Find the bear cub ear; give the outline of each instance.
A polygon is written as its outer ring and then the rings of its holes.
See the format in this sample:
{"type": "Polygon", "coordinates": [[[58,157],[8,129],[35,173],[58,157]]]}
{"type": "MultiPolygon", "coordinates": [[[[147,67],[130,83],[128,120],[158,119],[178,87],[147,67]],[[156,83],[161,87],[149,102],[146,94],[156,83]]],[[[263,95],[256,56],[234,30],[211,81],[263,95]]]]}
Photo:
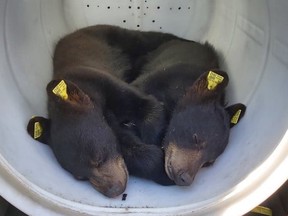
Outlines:
{"type": "Polygon", "coordinates": [[[230,128],[234,127],[242,118],[244,115],[246,111],[246,106],[244,104],[238,103],[236,104],[235,104],[225,108],[225,109],[230,117],[230,128]]]}
{"type": "Polygon", "coordinates": [[[53,80],[47,85],[46,89],[48,96],[49,100],[63,105],[68,105],[74,107],[83,107],[81,108],[93,107],[93,104],[91,100],[88,95],[85,94],[77,85],[70,81],[66,80],[53,80]]]}
{"type": "Polygon", "coordinates": [[[50,135],[50,120],[43,117],[37,116],[31,118],[27,126],[27,131],[30,136],[34,139],[44,144],[48,144],[49,139],[50,135]]]}
{"type": "Polygon", "coordinates": [[[205,72],[194,82],[192,86],[189,90],[188,93],[191,97],[196,99],[199,100],[205,100],[211,98],[215,99],[215,96],[221,96],[229,82],[229,78],[227,73],[221,70],[217,69],[213,69],[205,72]]]}

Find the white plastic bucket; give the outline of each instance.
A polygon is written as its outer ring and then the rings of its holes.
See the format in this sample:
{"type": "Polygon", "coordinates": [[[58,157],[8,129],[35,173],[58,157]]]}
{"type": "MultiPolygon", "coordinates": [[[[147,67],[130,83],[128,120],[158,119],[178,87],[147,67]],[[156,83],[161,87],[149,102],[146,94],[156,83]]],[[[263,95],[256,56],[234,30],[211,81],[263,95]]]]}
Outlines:
{"type": "Polygon", "coordinates": [[[176,0],[64,0],[0,0],[0,115],[0,195],[17,207],[30,215],[121,215],[126,214],[135,215],[241,215],[263,201],[277,189],[288,177],[288,52],[288,0],[282,0],[176,0]],[[26,124],[32,115],[46,115],[46,95],[45,88],[52,75],[51,61],[54,45],[60,37],[76,29],[93,24],[113,24],[132,29],[149,30],[156,30],[173,33],[186,38],[201,41],[210,41],[223,55],[226,63],[224,66],[230,75],[228,103],[240,102],[246,104],[248,108],[245,116],[237,126],[232,129],[229,145],[212,167],[201,169],[192,185],[188,187],[173,186],[169,187],[160,186],[152,182],[131,177],[126,191],[128,195],[126,201],[122,201],[120,197],[113,199],[106,198],[91,187],[88,183],[76,181],[59,166],[49,148],[32,140],[26,133],[26,124]]]}

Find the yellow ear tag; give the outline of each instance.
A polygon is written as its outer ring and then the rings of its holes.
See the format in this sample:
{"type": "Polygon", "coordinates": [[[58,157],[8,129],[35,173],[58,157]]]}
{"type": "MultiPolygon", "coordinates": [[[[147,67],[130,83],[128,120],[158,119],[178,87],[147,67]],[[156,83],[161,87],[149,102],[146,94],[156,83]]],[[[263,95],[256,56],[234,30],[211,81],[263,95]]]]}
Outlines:
{"type": "Polygon", "coordinates": [[[65,100],[69,99],[68,98],[67,90],[67,86],[64,80],[60,80],[62,81],[60,82],[59,83],[52,91],[54,94],[60,97],[65,100]]]}
{"type": "Polygon", "coordinates": [[[255,207],[251,212],[256,213],[257,213],[267,216],[272,216],[272,210],[266,207],[260,206],[255,207]]]}
{"type": "Polygon", "coordinates": [[[231,123],[236,124],[237,124],[241,113],[241,110],[238,110],[231,119],[231,123]]]}
{"type": "Polygon", "coordinates": [[[39,122],[35,122],[34,125],[34,139],[35,139],[39,138],[42,134],[43,130],[40,123],[39,122]]]}
{"type": "Polygon", "coordinates": [[[218,84],[222,83],[224,79],[224,77],[212,71],[210,71],[207,77],[208,85],[208,90],[214,90],[218,84]]]}

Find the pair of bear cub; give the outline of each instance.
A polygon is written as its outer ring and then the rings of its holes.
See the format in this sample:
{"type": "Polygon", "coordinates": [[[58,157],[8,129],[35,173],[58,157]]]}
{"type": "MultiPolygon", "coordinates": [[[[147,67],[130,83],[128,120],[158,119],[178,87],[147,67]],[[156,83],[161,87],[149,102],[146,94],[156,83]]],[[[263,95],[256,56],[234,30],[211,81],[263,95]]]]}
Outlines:
{"type": "Polygon", "coordinates": [[[224,108],[224,90],[228,83],[228,75],[219,69],[217,53],[209,44],[202,44],[192,41],[184,40],[173,35],[157,32],[143,32],[124,29],[118,27],[105,25],[98,25],[79,30],[62,38],[56,46],[53,61],[54,72],[53,79],[47,86],[49,119],[41,117],[35,117],[30,120],[27,127],[28,133],[35,139],[50,146],[61,166],[72,174],[76,179],[89,180],[96,190],[109,197],[119,196],[125,190],[129,174],[152,180],[163,185],[190,185],[199,169],[214,162],[219,155],[223,152],[228,142],[229,129],[235,125],[244,114],[246,107],[242,104],[237,104],[224,108]]]}

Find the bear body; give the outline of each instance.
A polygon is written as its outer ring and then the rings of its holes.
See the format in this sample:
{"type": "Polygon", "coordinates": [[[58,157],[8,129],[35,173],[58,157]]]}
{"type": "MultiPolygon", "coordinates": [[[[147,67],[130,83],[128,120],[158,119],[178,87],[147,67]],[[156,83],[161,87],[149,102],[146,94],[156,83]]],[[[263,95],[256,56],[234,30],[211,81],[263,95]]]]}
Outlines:
{"type": "Polygon", "coordinates": [[[154,180],[155,176],[151,176],[151,172],[143,176],[141,169],[146,168],[147,163],[151,164],[151,169],[162,170],[159,174],[165,177],[155,178],[158,183],[168,185],[173,183],[168,177],[164,169],[164,153],[160,148],[150,144],[158,142],[160,133],[164,126],[163,106],[152,96],[147,96],[137,89],[127,83],[134,79],[138,76],[136,60],[156,48],[162,43],[177,38],[173,35],[154,32],[143,32],[128,30],[113,26],[99,25],[81,29],[62,38],[56,45],[53,58],[53,79],[47,86],[49,119],[38,117],[31,119],[28,125],[28,132],[32,135],[36,120],[42,125],[44,131],[42,136],[35,138],[38,140],[49,145],[53,151],[60,165],[78,179],[88,180],[101,193],[109,197],[114,197],[120,194],[125,190],[128,177],[127,167],[125,161],[132,164],[135,157],[129,149],[135,149],[130,136],[127,145],[121,145],[128,140],[122,137],[121,122],[132,122],[136,125],[141,141],[137,139],[141,145],[136,148],[148,150],[155,148],[158,153],[150,155],[140,160],[137,166],[133,166],[132,174],[154,180]],[[150,162],[155,156],[154,165],[150,162]]]}
{"type": "Polygon", "coordinates": [[[173,35],[156,32],[143,32],[124,29],[118,27],[105,25],[98,25],[79,30],[61,39],[56,46],[53,59],[54,71],[53,79],[67,79],[77,84],[82,91],[88,92],[92,101],[97,101],[97,104],[104,110],[111,110],[117,118],[119,122],[132,121],[140,128],[141,138],[145,143],[155,143],[155,140],[159,140],[158,135],[163,126],[161,117],[163,108],[154,97],[147,96],[137,89],[127,84],[129,82],[138,76],[138,67],[141,67],[137,60],[138,59],[155,49],[160,45],[177,37],[173,35]],[[150,121],[145,121],[148,115],[150,121]]]}
{"type": "Polygon", "coordinates": [[[170,42],[164,43],[140,60],[144,62],[139,77],[131,83],[131,84],[147,94],[155,96],[160,101],[164,104],[166,110],[170,116],[180,98],[185,94],[187,90],[206,69],[219,68],[218,57],[216,52],[212,46],[207,43],[201,44],[193,41],[171,40],[170,42]]]}
{"type": "Polygon", "coordinates": [[[236,104],[226,108],[224,107],[225,89],[228,83],[229,79],[227,74],[219,69],[218,57],[216,52],[212,46],[207,43],[202,44],[191,41],[172,40],[160,46],[142,59],[145,63],[139,77],[131,83],[136,87],[146,94],[153,95],[164,104],[164,109],[166,112],[166,120],[168,127],[166,130],[162,144],[165,151],[165,170],[169,177],[178,185],[190,185],[199,169],[204,166],[213,163],[216,159],[224,150],[228,142],[229,134],[229,130],[234,124],[229,123],[231,119],[236,112],[240,110],[240,114],[237,121],[243,116],[246,108],[244,104],[236,104]],[[212,81],[213,88],[210,88],[209,78],[210,70],[213,71],[212,75],[222,79],[222,82],[212,81]]]}
{"type": "Polygon", "coordinates": [[[28,125],[28,132],[32,135],[36,122],[40,122],[44,130],[42,136],[34,138],[50,146],[61,166],[71,173],[77,179],[89,180],[98,191],[109,197],[114,197],[122,193],[125,189],[129,174],[152,180],[163,185],[189,185],[200,167],[215,160],[222,151],[218,145],[214,145],[215,149],[207,148],[206,136],[213,140],[214,132],[220,136],[224,134],[223,139],[219,139],[219,143],[225,148],[228,141],[230,116],[234,115],[235,111],[240,105],[225,109],[224,104],[224,89],[228,82],[228,76],[222,71],[216,71],[224,77],[224,82],[206,94],[207,83],[207,70],[219,67],[217,54],[209,44],[201,44],[179,38],[173,35],[156,32],[144,32],[128,30],[113,26],[103,25],[97,25],[79,30],[62,38],[56,45],[53,61],[53,79],[47,86],[49,119],[38,117],[31,119],[28,125]],[[196,149],[202,152],[205,157],[194,157],[196,149]],[[207,125],[207,116],[213,116],[215,120],[207,125]],[[64,93],[56,94],[55,89],[63,89],[64,84],[64,93]],[[199,134],[200,129],[205,134],[199,134]],[[225,129],[213,130],[220,127],[225,129]],[[219,119],[219,115],[224,117],[219,119]]]}

